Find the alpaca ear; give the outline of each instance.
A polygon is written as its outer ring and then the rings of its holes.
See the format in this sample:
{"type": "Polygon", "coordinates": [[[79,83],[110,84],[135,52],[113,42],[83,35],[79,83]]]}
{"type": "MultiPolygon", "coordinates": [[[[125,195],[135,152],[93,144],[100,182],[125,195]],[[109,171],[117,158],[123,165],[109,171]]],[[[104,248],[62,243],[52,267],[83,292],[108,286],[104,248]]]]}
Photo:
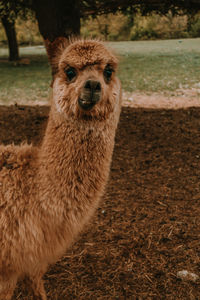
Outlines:
{"type": "Polygon", "coordinates": [[[57,37],[52,43],[49,39],[45,39],[44,42],[47,53],[48,59],[51,67],[52,73],[52,81],[50,86],[51,86],[52,88],[56,73],[57,74],[58,71],[58,64],[60,56],[63,51],[69,44],[69,40],[65,37],[57,37]]]}

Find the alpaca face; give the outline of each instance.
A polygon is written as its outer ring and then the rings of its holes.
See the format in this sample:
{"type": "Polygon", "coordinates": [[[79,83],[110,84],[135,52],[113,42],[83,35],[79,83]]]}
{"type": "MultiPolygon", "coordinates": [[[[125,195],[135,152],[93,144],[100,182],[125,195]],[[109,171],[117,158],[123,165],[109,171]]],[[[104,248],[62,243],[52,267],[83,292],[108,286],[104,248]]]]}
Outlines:
{"type": "Polygon", "coordinates": [[[100,42],[89,40],[81,40],[73,43],[64,50],[59,59],[58,66],[58,71],[53,86],[53,97],[57,111],[68,117],[88,119],[106,119],[119,103],[120,83],[116,76],[117,60],[115,56],[100,42]]]}

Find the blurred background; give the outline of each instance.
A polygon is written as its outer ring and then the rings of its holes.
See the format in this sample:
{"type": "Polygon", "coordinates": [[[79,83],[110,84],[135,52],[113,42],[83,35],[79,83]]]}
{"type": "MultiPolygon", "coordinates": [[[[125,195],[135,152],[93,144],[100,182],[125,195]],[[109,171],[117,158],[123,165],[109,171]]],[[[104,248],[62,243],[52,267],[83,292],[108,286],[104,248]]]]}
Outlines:
{"type": "Polygon", "coordinates": [[[130,105],[141,101],[141,96],[154,96],[149,101],[159,96],[161,104],[165,102],[189,99],[198,104],[200,92],[199,74],[200,70],[200,0],[174,1],[144,0],[140,1],[134,0],[117,1],[89,0],[83,1],[75,0],[43,1],[35,0],[0,0],[0,70],[1,74],[0,81],[0,103],[47,103],[51,78],[51,57],[46,55],[50,48],[50,45],[60,38],[68,38],[76,36],[99,38],[105,41],[114,48],[120,59],[119,75],[124,92],[124,103],[130,105]],[[49,48],[44,48],[44,40],[49,42],[49,48]]]}

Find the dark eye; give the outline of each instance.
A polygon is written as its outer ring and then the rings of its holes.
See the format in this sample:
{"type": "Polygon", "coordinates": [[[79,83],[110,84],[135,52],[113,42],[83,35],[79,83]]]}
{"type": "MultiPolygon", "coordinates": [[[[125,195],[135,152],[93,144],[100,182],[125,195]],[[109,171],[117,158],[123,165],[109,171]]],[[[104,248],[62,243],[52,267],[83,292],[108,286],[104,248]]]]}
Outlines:
{"type": "Polygon", "coordinates": [[[75,78],[77,73],[76,72],[75,68],[71,67],[70,67],[66,69],[65,68],[65,72],[69,81],[71,81],[75,78]]]}
{"type": "Polygon", "coordinates": [[[113,71],[111,67],[112,66],[107,65],[104,70],[104,76],[107,81],[110,81],[113,71]]]}

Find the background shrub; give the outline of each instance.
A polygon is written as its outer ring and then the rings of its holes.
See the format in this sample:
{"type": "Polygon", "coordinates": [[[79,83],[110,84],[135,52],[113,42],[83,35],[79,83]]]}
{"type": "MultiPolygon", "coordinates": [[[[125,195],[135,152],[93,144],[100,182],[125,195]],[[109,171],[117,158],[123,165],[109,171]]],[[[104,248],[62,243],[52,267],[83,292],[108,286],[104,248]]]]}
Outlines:
{"type": "MultiPolygon", "coordinates": [[[[178,16],[173,16],[170,12],[165,16],[161,16],[157,14],[150,15],[145,17],[138,13],[137,15],[124,15],[120,13],[114,14],[102,15],[95,18],[90,17],[81,21],[81,34],[85,37],[97,37],[104,40],[115,41],[142,40],[186,38],[200,37],[200,14],[191,17],[186,15],[178,16]]],[[[39,32],[37,22],[32,15],[27,21],[20,18],[17,19],[16,24],[17,37],[19,45],[35,45],[42,44],[43,42],[39,32]]],[[[6,36],[3,27],[0,22],[0,44],[6,44],[7,42],[6,36]]]]}

